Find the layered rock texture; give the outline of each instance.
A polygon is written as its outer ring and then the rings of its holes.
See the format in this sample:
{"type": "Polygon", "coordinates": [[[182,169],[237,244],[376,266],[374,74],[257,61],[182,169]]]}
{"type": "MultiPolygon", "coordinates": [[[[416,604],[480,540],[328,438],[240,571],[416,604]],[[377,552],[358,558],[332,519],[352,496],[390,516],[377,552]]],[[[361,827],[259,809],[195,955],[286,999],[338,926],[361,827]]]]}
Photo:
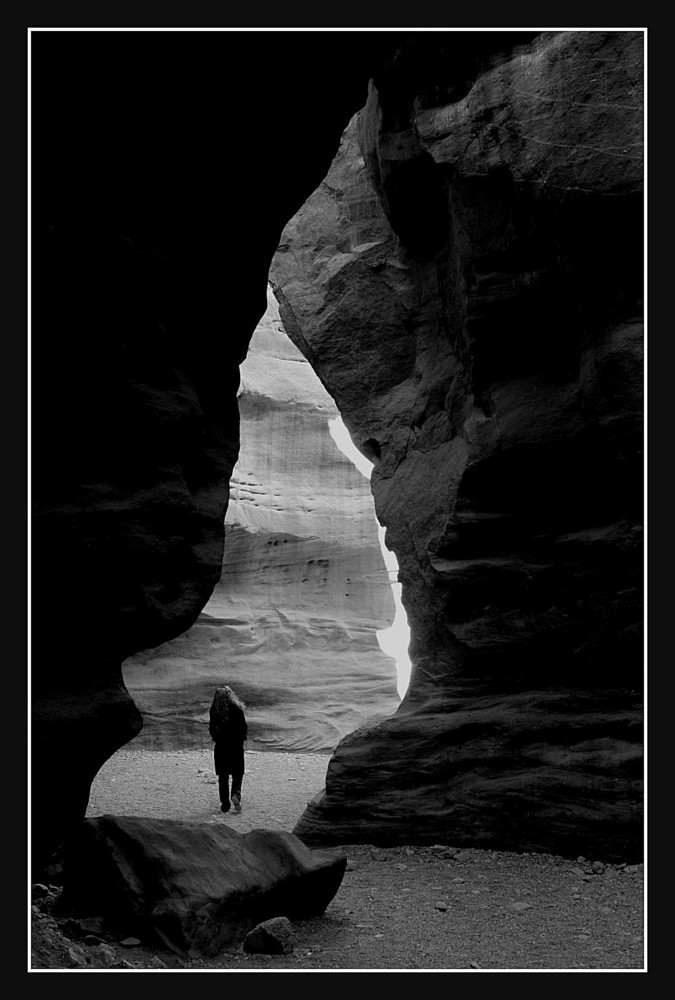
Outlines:
{"type": "Polygon", "coordinates": [[[232,475],[222,576],[196,624],[180,637],[130,658],[124,665],[125,682],[145,720],[138,744],[159,748],[208,744],[208,711],[215,686],[229,682],[246,702],[250,747],[318,751],[333,750],[341,738],[372,719],[391,715],[399,705],[394,661],[380,651],[376,632],[390,626],[394,616],[394,600],[380,545],[369,482],[340,451],[329,433],[329,422],[339,417],[335,404],[302,354],[282,330],[275,298],[269,293],[267,311],[253,335],[242,369],[238,400],[241,419],[239,458],[232,475]]]}
{"type": "Polygon", "coordinates": [[[330,765],[325,797],[300,824],[303,838],[427,839],[610,854],[640,851],[641,548],[642,48],[641,32],[32,32],[32,500],[32,828],[37,866],[44,864],[84,816],[91,782],[102,762],[141,730],[142,718],[123,682],[122,661],[181,635],[197,621],[221,576],[229,482],[239,448],[238,370],[265,306],[269,267],[285,226],[325,177],[347,123],[366,104],[327,180],[284,236],[273,270],[285,327],[333,395],[357,444],[376,462],[372,490],[399,564],[413,637],[414,679],[393,719],[343,740],[330,765]]]}
{"type": "Polygon", "coordinates": [[[642,533],[642,36],[638,33],[567,32],[543,35],[460,87],[447,64],[426,88],[414,72],[424,56],[423,44],[373,85],[366,108],[352,120],[326,180],[285,229],[270,272],[286,329],[332,392],[354,441],[375,464],[372,480],[377,512],[397,557],[412,637],[412,684],[395,718],[344,739],[330,763],[325,794],[312,804],[295,829],[308,842],[425,840],[612,855],[641,851],[642,533]]]}
{"type": "Polygon", "coordinates": [[[41,866],[85,812],[91,781],[104,760],[141,731],[143,719],[124,686],[121,664],[129,655],[179,636],[196,621],[220,577],[230,476],[238,454],[238,367],[265,308],[268,268],[283,227],[325,176],[346,124],[367,97],[367,81],[389,40],[360,35],[247,32],[36,32],[31,33],[32,408],[32,579],[34,583],[31,653],[34,863],[41,866]],[[49,759],[49,782],[42,767],[49,759]]]}
{"type": "Polygon", "coordinates": [[[347,856],[325,851],[312,851],[290,832],[254,830],[242,835],[225,826],[137,817],[100,816],[83,822],[69,841],[64,861],[66,887],[59,901],[60,912],[77,918],[102,917],[110,930],[182,953],[211,956],[238,942],[260,922],[282,915],[291,921],[321,915],[337,892],[346,868],[347,856]]]}

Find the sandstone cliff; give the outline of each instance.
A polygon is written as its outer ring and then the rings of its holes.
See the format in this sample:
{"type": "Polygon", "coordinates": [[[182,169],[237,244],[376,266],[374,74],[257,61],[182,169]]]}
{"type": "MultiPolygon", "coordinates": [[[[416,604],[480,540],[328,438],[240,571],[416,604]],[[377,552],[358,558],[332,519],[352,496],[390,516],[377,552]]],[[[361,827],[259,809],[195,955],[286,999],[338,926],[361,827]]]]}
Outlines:
{"type": "Polygon", "coordinates": [[[431,91],[406,74],[404,57],[373,85],[366,108],[351,122],[327,178],[284,231],[271,273],[286,329],[332,392],[355,441],[372,461],[376,508],[398,560],[413,641],[411,687],[394,719],[344,739],[330,763],[324,796],[311,805],[295,831],[315,842],[445,840],[522,848],[640,852],[641,818],[642,176],[642,36],[638,33],[567,32],[546,35],[482,72],[464,89],[440,75],[431,91]]]}
{"type": "Polygon", "coordinates": [[[393,721],[343,741],[329,768],[326,799],[302,825],[308,836],[418,838],[575,850],[591,840],[599,853],[638,851],[641,831],[641,558],[642,32],[530,32],[38,33],[32,48],[32,572],[34,580],[31,647],[32,829],[37,865],[45,862],[85,813],[90,783],[103,762],[141,730],[141,717],[122,681],[122,660],[175,638],[194,625],[220,579],[230,476],[238,455],[238,369],[264,307],[269,268],[283,228],[325,177],[347,122],[371,97],[358,125],[361,162],[342,156],[320,194],[327,217],[300,235],[296,218],[274,266],[287,328],[335,398],[357,443],[378,463],[372,483],[378,512],[398,557],[413,637],[414,680],[393,721]]]}
{"type": "Polygon", "coordinates": [[[39,31],[31,32],[31,369],[33,630],[31,640],[31,758],[35,766],[32,805],[34,858],[40,866],[84,813],[91,781],[104,760],[141,731],[142,719],[124,685],[120,663],[131,654],[173,639],[194,624],[220,578],[230,475],[238,453],[238,367],[265,307],[268,268],[283,226],[324,177],[349,118],[363,103],[382,40],[358,35],[247,32],[39,31]],[[41,780],[41,762],[50,761],[50,781],[41,780]]]}
{"type": "Polygon", "coordinates": [[[142,747],[209,746],[208,711],[215,686],[229,682],[246,702],[250,749],[264,745],[274,749],[332,751],[340,739],[371,719],[391,715],[399,704],[394,661],[379,650],[377,631],[389,627],[395,614],[391,587],[381,551],[369,482],[339,450],[329,432],[329,422],[339,415],[334,403],[306,360],[282,330],[275,298],[269,293],[267,311],[253,335],[242,369],[238,400],[241,418],[239,457],[232,475],[222,576],[196,624],[179,638],[131,657],[123,664],[126,685],[144,717],[144,729],[137,741],[142,747]]]}

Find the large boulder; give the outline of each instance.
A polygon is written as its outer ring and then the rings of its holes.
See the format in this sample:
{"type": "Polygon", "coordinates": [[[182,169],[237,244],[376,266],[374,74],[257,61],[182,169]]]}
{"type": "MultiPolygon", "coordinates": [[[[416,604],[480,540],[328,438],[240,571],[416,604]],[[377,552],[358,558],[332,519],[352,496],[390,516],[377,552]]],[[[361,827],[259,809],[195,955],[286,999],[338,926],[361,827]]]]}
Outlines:
{"type": "Polygon", "coordinates": [[[344,854],[311,850],[291,833],[256,829],[242,835],[224,825],[107,815],[83,821],[69,841],[64,857],[64,887],[59,900],[58,914],[80,918],[97,916],[119,933],[186,954],[212,956],[243,939],[257,924],[273,918],[302,919],[321,915],[339,889],[348,861],[344,854]]]}
{"type": "Polygon", "coordinates": [[[397,558],[412,637],[411,686],[395,717],[344,740],[329,765],[325,791],[295,827],[311,843],[378,837],[379,842],[436,841],[546,850],[639,855],[642,835],[642,120],[642,33],[581,31],[545,34],[462,82],[424,39],[374,81],[366,108],[351,122],[327,178],[285,229],[270,273],[285,327],[333,395],[356,444],[375,464],[372,480],[376,509],[397,558]],[[416,74],[426,51],[428,68],[416,74]]]}

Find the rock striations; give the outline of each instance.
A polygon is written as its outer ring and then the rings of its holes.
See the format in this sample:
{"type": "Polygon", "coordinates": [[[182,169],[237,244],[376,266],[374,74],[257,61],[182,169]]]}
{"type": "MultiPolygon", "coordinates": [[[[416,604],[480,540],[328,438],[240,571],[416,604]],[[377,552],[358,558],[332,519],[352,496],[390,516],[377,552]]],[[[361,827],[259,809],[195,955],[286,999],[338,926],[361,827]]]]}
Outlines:
{"type": "Polygon", "coordinates": [[[85,812],[91,781],[105,760],[142,730],[142,718],[124,686],[121,665],[128,656],[181,635],[195,623],[220,577],[230,476],[238,453],[239,417],[236,400],[240,364],[265,307],[269,265],[283,227],[325,176],[347,122],[365,101],[368,79],[390,39],[363,34],[237,31],[36,31],[31,32],[31,367],[33,631],[31,641],[31,756],[35,766],[32,805],[34,862],[42,866],[85,812]],[[50,781],[42,781],[42,762],[49,758],[50,781]]]}
{"type": "Polygon", "coordinates": [[[215,685],[229,682],[247,702],[250,746],[264,745],[274,749],[331,751],[342,737],[373,718],[390,716],[399,704],[394,661],[379,648],[376,631],[389,627],[395,614],[392,593],[380,546],[369,482],[339,450],[328,430],[339,411],[308,363],[282,329],[274,296],[270,292],[267,312],[256,329],[241,371],[239,402],[241,418],[241,449],[232,477],[222,577],[196,624],[179,638],[133,656],[123,664],[126,684],[145,719],[137,744],[159,748],[208,744],[208,710],[215,685]]]}
{"type": "Polygon", "coordinates": [[[565,32],[542,36],[458,89],[448,66],[431,92],[405,74],[405,58],[372,85],[367,107],[352,120],[325,181],[285,229],[271,272],[285,327],[331,391],[355,442],[375,464],[372,480],[377,512],[397,557],[412,636],[413,674],[408,693],[394,718],[344,739],[330,763],[325,794],[311,805],[295,830],[310,842],[452,842],[529,849],[638,855],[641,850],[641,693],[642,301],[642,34],[565,32]]]}
{"type": "MultiPolygon", "coordinates": [[[[427,841],[614,858],[642,850],[642,594],[643,32],[610,31],[34,32],[31,53],[32,191],[32,538],[31,746],[33,862],[42,868],[85,815],[91,782],[104,762],[143,728],[141,715],[123,682],[122,662],[197,629],[201,652],[181,650],[168,670],[150,654],[133,679],[165,716],[188,662],[210,664],[185,723],[199,727],[207,691],[236,665],[251,704],[275,706],[295,687],[273,745],[295,745],[317,701],[317,660],[342,643],[320,697],[335,704],[308,743],[342,735],[390,695],[372,640],[392,616],[373,542],[362,542],[358,517],[336,524],[335,546],[308,520],[329,509],[332,489],[317,415],[295,409],[296,439],[282,477],[267,483],[262,465],[239,473],[222,575],[226,512],[239,445],[238,370],[265,307],[269,268],[285,329],[327,388],[359,448],[375,463],[371,486],[388,544],[397,556],[411,633],[412,681],[407,695],[387,721],[368,720],[339,744],[328,769],[325,795],[306,812],[297,831],[303,840],[427,841]],[[308,487],[305,445],[315,448],[323,479],[308,487]],[[298,499],[302,514],[281,528],[274,518],[298,499]],[[275,680],[254,666],[261,653],[275,680]]],[[[266,402],[248,392],[241,405],[261,453],[274,417],[266,402]]],[[[346,492],[358,474],[344,463],[335,470],[346,492]]],[[[278,373],[303,367],[285,354],[273,363],[278,373]]]]}

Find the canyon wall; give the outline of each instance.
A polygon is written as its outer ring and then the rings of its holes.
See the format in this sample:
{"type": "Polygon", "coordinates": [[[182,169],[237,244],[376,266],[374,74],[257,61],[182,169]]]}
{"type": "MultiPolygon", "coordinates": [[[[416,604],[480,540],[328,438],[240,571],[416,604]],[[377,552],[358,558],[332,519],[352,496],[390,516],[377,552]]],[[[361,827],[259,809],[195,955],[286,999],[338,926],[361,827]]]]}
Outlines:
{"type": "Polygon", "coordinates": [[[31,569],[32,577],[31,688],[31,804],[33,860],[39,870],[85,814],[91,782],[105,760],[142,730],[142,717],[124,685],[121,662],[135,653],[177,637],[194,624],[220,578],[230,474],[237,458],[239,365],[265,308],[268,269],[283,226],[324,177],[348,120],[366,100],[368,78],[390,40],[361,34],[210,31],[31,31],[31,569]]]}
{"type": "Polygon", "coordinates": [[[265,306],[269,269],[285,225],[322,183],[350,118],[362,107],[356,159],[341,155],[329,179],[284,236],[273,268],[285,327],[328,387],[358,445],[377,464],[372,480],[377,509],[397,556],[413,635],[414,681],[394,717],[343,739],[329,765],[326,794],[299,825],[306,839],[431,839],[611,855],[639,851],[641,829],[641,602],[642,32],[450,32],[33,32],[31,40],[31,459],[32,463],[31,812],[34,864],[44,866],[85,813],[91,781],[104,761],[142,730],[142,717],[123,683],[122,661],[180,636],[195,624],[221,578],[230,478],[239,450],[238,370],[265,306]]]}
{"type": "Polygon", "coordinates": [[[395,605],[381,549],[369,482],[341,452],[329,433],[329,422],[339,416],[334,403],[301,353],[282,330],[275,298],[269,293],[267,311],[255,330],[241,372],[238,400],[240,415],[240,452],[232,474],[225,530],[225,553],[221,578],[196,623],[180,637],[128,658],[122,666],[126,685],[145,721],[134,746],[163,749],[179,746],[210,746],[207,715],[215,686],[229,683],[247,703],[248,749],[331,751],[340,739],[358,727],[393,713],[398,705],[395,664],[378,646],[377,631],[391,626],[395,605]]]}
{"type": "Polygon", "coordinates": [[[409,690],[394,718],[345,738],[330,761],[325,792],[308,809],[295,831],[310,842],[443,842],[611,856],[639,855],[642,831],[642,171],[642,34],[629,32],[563,32],[543,35],[462,85],[442,72],[424,82],[425,44],[403,56],[373,83],[366,108],[352,120],[326,179],[285,229],[270,273],[286,329],[331,391],[355,442],[375,464],[372,480],[377,512],[397,557],[411,631],[413,671],[409,690]]]}

